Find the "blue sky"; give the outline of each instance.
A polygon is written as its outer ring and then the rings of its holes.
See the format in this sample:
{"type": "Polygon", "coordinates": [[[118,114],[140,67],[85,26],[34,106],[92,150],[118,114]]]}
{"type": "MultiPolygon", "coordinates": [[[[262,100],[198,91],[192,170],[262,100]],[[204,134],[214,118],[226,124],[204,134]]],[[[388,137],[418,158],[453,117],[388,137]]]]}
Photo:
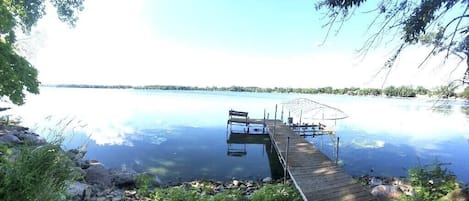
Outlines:
{"type": "MultiPolygon", "coordinates": [[[[288,87],[321,87],[325,86],[344,87],[356,86],[361,87],[380,87],[383,83],[383,75],[373,77],[393,50],[394,44],[372,49],[366,58],[359,58],[355,50],[361,47],[368,36],[365,30],[374,15],[363,13],[367,8],[357,11],[357,15],[344,25],[336,36],[333,31],[324,44],[322,43],[326,35],[324,12],[315,10],[315,1],[305,0],[290,1],[272,0],[239,0],[235,1],[221,0],[137,0],[103,0],[101,1],[85,1],[85,8],[76,27],[72,30],[57,20],[52,10],[37,26],[34,37],[32,62],[40,70],[39,79],[46,84],[74,83],[93,84],[127,84],[134,85],[157,84],[212,86],[229,86],[233,85],[271,87],[277,86],[288,87]]],[[[392,85],[418,85],[431,86],[443,84],[451,79],[447,69],[439,67],[440,62],[436,59],[430,62],[430,66],[421,69],[415,68],[426,53],[423,48],[411,48],[399,61],[385,84],[392,85]]]]}
{"type": "Polygon", "coordinates": [[[171,1],[149,1],[146,7],[147,17],[154,30],[159,36],[174,40],[182,41],[188,45],[203,46],[224,51],[240,52],[254,54],[280,56],[303,54],[308,54],[321,51],[353,50],[361,45],[360,40],[354,40],[362,37],[365,33],[363,24],[354,23],[361,19],[354,19],[351,23],[344,26],[346,33],[340,33],[338,37],[330,37],[334,42],[341,45],[338,47],[329,48],[316,46],[325,38],[327,29],[321,27],[327,21],[322,19],[325,11],[316,11],[315,2],[310,0],[287,1],[277,0],[264,0],[254,1],[248,0],[230,1],[208,0],[195,1],[179,0],[171,1]]]}

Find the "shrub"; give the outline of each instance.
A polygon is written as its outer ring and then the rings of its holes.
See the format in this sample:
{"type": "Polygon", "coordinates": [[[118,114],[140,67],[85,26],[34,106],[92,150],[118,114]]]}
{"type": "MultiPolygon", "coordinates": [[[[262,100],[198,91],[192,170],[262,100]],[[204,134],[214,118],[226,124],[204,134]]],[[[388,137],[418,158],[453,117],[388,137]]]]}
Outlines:
{"type": "Polygon", "coordinates": [[[23,200],[38,200],[36,201],[62,200],[65,196],[65,192],[68,186],[68,182],[79,176],[72,168],[72,162],[62,151],[58,145],[51,144],[47,144],[42,146],[36,147],[25,145],[21,146],[17,152],[13,151],[14,147],[2,147],[6,152],[12,154],[6,154],[1,156],[0,165],[0,196],[4,201],[23,200]]]}
{"type": "Polygon", "coordinates": [[[265,200],[274,201],[294,201],[298,200],[298,201],[302,200],[300,195],[299,193],[294,187],[281,184],[269,184],[264,186],[253,194],[251,197],[251,201],[267,201],[265,200]]]}
{"type": "Polygon", "coordinates": [[[146,174],[140,174],[135,177],[136,181],[137,193],[144,196],[148,195],[150,192],[150,187],[152,187],[154,183],[153,179],[150,175],[146,174]]]}
{"type": "Polygon", "coordinates": [[[432,165],[422,166],[409,169],[409,178],[415,191],[415,197],[404,197],[400,200],[432,201],[436,200],[440,200],[441,198],[457,188],[459,188],[455,177],[451,172],[446,169],[442,168],[442,164],[436,161],[432,165]]]}

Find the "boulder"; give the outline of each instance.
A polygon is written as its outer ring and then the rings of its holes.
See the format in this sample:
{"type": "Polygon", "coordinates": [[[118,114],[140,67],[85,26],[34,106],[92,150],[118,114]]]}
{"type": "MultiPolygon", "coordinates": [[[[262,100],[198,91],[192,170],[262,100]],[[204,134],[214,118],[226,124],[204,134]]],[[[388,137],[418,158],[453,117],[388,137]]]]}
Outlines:
{"type": "Polygon", "coordinates": [[[22,140],[26,143],[30,145],[42,145],[46,144],[46,140],[44,138],[37,134],[30,132],[23,131],[18,133],[17,132],[17,137],[22,140]]]}
{"type": "Polygon", "coordinates": [[[8,133],[9,134],[1,135],[0,138],[0,144],[2,143],[6,143],[19,144],[23,142],[16,136],[12,134],[8,133]]]}
{"type": "Polygon", "coordinates": [[[444,197],[445,199],[453,201],[469,201],[469,196],[468,192],[465,191],[461,189],[457,189],[449,193],[445,196],[444,197]]]}
{"type": "Polygon", "coordinates": [[[394,185],[378,185],[372,189],[371,194],[381,200],[398,199],[403,195],[403,193],[398,186],[394,185]]]}
{"type": "Polygon", "coordinates": [[[369,179],[369,185],[374,186],[384,185],[383,184],[383,180],[380,179],[375,177],[373,177],[369,179]]]}
{"type": "Polygon", "coordinates": [[[80,162],[80,167],[83,169],[87,169],[92,166],[98,165],[102,165],[99,161],[95,160],[87,160],[80,162]]]}
{"type": "Polygon", "coordinates": [[[270,177],[264,177],[266,178],[262,179],[262,182],[267,183],[271,183],[272,182],[272,178],[270,177]]]}
{"type": "Polygon", "coordinates": [[[135,170],[127,168],[119,168],[117,169],[112,169],[111,168],[110,173],[112,177],[112,181],[114,184],[116,186],[120,188],[127,187],[134,187],[136,183],[135,178],[137,174],[137,173],[135,170]]]}
{"type": "Polygon", "coordinates": [[[82,160],[86,153],[86,151],[81,151],[77,149],[71,149],[67,151],[66,154],[72,161],[77,161],[82,160]]]}
{"type": "Polygon", "coordinates": [[[112,184],[111,178],[112,180],[112,178],[109,171],[103,165],[99,164],[100,165],[95,165],[91,166],[85,170],[86,173],[85,177],[85,181],[90,184],[96,184],[102,187],[110,187],[112,184]]]}
{"type": "Polygon", "coordinates": [[[70,184],[66,192],[70,199],[74,201],[88,200],[90,199],[92,190],[90,185],[79,182],[76,181],[76,182],[70,184]]]}
{"type": "Polygon", "coordinates": [[[240,185],[240,181],[236,180],[233,180],[232,183],[234,186],[239,186],[240,185]]]}

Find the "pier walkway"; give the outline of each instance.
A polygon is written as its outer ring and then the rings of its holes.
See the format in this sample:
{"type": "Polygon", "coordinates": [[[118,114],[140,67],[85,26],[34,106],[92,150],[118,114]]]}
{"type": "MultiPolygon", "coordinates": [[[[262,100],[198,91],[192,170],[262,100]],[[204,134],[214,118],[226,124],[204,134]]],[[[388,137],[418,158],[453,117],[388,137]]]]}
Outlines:
{"type": "MultiPolygon", "coordinates": [[[[345,201],[366,201],[377,200],[369,191],[355,181],[351,176],[347,174],[325,155],[315,148],[301,136],[297,134],[291,129],[280,121],[269,120],[265,120],[265,126],[268,128],[268,133],[272,142],[279,156],[280,161],[284,167],[287,166],[287,170],[297,189],[298,189],[304,200],[311,201],[326,201],[330,200],[345,201]]],[[[259,122],[264,120],[249,120],[253,122],[259,122]]]]}

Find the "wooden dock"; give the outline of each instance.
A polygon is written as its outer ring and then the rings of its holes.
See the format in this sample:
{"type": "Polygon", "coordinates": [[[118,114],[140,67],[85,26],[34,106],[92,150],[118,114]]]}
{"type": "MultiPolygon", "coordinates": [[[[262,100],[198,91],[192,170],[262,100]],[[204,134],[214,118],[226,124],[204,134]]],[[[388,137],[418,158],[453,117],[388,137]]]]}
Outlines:
{"type": "Polygon", "coordinates": [[[366,201],[377,200],[377,198],[373,197],[369,191],[355,181],[351,176],[347,174],[325,155],[315,148],[301,136],[292,131],[289,127],[278,120],[266,120],[265,122],[268,129],[268,133],[273,144],[279,156],[279,158],[283,166],[287,165],[287,170],[297,189],[298,189],[304,200],[309,201],[326,201],[330,200],[345,201],[366,201]],[[287,139],[289,139],[288,148],[288,155],[287,152],[287,139]]]}

